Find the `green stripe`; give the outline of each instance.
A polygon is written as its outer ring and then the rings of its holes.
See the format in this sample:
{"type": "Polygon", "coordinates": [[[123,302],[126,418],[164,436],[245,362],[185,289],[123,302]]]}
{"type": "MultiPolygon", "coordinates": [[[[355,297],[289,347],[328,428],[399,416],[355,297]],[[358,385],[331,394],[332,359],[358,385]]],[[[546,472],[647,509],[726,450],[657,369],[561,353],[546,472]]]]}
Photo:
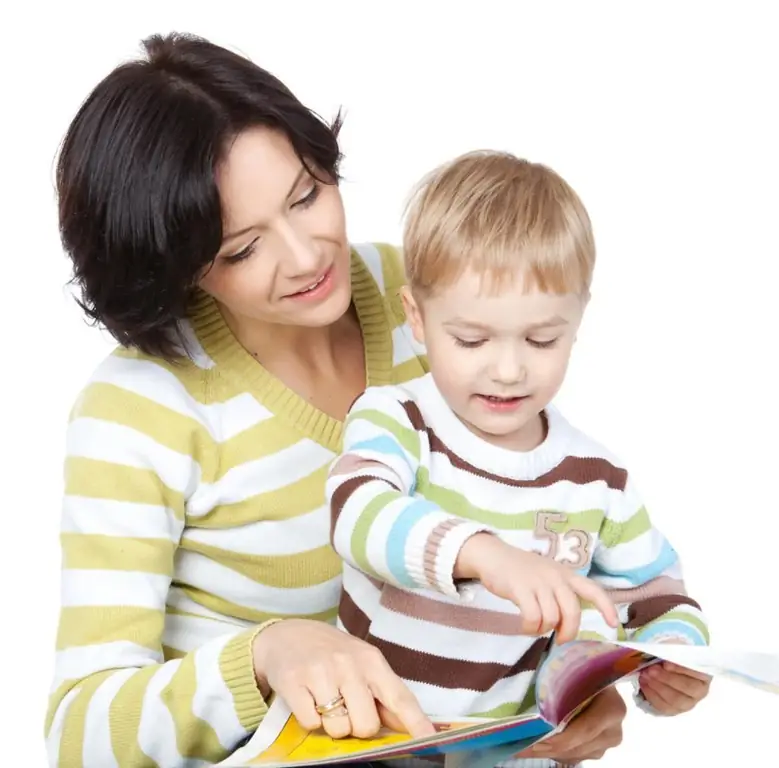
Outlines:
{"type": "Polygon", "coordinates": [[[678,610],[671,610],[654,621],[649,623],[647,627],[668,621],[677,621],[688,624],[696,628],[705,639],[707,645],[710,641],[709,629],[700,618],[694,614],[678,610]]]}
{"type": "Polygon", "coordinates": [[[525,713],[536,705],[536,695],[535,685],[531,683],[527,689],[524,697],[522,701],[518,706],[516,702],[509,702],[501,704],[489,711],[485,712],[475,713],[470,716],[477,717],[492,718],[496,719],[512,717],[525,713]]]}
{"type": "MultiPolygon", "coordinates": [[[[512,514],[498,512],[478,507],[470,503],[466,497],[455,491],[430,483],[429,472],[426,468],[420,467],[417,474],[418,483],[417,492],[431,502],[443,509],[457,511],[458,516],[501,530],[522,530],[531,531],[535,528],[538,513],[547,510],[533,510],[512,514]]],[[[567,513],[565,522],[548,524],[551,531],[561,534],[572,529],[584,531],[593,535],[600,531],[604,518],[604,511],[600,509],[591,509],[567,513]]]]}
{"type": "Polygon", "coordinates": [[[385,506],[397,498],[397,491],[387,491],[373,498],[366,506],[355,526],[351,540],[352,555],[359,568],[365,572],[376,575],[367,557],[368,539],[370,530],[379,514],[385,506]]]}
{"type": "Polygon", "coordinates": [[[419,462],[420,457],[419,436],[413,429],[404,426],[396,420],[384,413],[372,408],[357,409],[350,415],[348,420],[349,424],[360,419],[367,421],[377,427],[391,433],[402,446],[409,453],[419,462]]]}
{"type": "MultiPolygon", "coordinates": [[[[216,613],[257,624],[261,624],[273,619],[279,618],[279,614],[266,612],[241,605],[196,588],[188,586],[180,586],[181,592],[198,604],[216,613]]],[[[302,613],[284,614],[283,618],[301,618],[328,623],[334,623],[338,612],[337,604],[332,607],[316,613],[302,613]]]]}
{"type": "Polygon", "coordinates": [[[63,722],[57,765],[79,768],[83,767],[84,746],[90,746],[84,744],[86,717],[92,698],[97,690],[112,674],[114,670],[108,670],[92,675],[79,685],[79,692],[70,703],[63,722]]]}
{"type": "Polygon", "coordinates": [[[610,520],[605,520],[601,534],[601,544],[608,548],[613,548],[619,545],[631,542],[651,530],[652,526],[647,510],[643,506],[628,519],[621,523],[610,520]]]}
{"type": "Polygon", "coordinates": [[[231,570],[239,573],[258,584],[273,588],[283,588],[298,589],[326,583],[341,574],[341,561],[329,544],[304,552],[286,555],[249,555],[235,552],[183,538],[180,549],[197,553],[231,570]]]}

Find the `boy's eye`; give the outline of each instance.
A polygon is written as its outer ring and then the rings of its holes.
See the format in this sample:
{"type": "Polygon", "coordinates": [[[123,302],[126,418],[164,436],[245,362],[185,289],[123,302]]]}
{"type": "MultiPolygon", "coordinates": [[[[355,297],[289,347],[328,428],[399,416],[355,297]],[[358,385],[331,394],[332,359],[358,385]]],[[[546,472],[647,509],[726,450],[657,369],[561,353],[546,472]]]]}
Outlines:
{"type": "Polygon", "coordinates": [[[558,339],[544,340],[540,340],[528,339],[528,343],[532,346],[539,348],[549,348],[555,345],[558,339]]]}
{"type": "Polygon", "coordinates": [[[468,340],[462,339],[458,337],[454,337],[455,342],[458,346],[469,349],[476,348],[480,346],[485,342],[481,339],[477,340],[468,340]]]}

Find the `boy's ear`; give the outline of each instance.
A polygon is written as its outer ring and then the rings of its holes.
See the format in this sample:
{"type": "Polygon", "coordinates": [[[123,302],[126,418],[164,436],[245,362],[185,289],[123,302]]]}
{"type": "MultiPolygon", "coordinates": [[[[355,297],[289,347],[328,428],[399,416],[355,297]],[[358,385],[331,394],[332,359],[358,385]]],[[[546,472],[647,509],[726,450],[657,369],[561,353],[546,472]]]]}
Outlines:
{"type": "Polygon", "coordinates": [[[587,308],[590,302],[591,294],[588,289],[582,296],[582,316],[579,322],[579,328],[577,328],[577,332],[574,338],[574,343],[578,342],[578,331],[580,330],[584,317],[587,308]]]}
{"type": "Polygon", "coordinates": [[[409,286],[402,286],[400,293],[406,317],[415,339],[421,345],[425,346],[424,337],[424,331],[420,308],[409,286]]]}

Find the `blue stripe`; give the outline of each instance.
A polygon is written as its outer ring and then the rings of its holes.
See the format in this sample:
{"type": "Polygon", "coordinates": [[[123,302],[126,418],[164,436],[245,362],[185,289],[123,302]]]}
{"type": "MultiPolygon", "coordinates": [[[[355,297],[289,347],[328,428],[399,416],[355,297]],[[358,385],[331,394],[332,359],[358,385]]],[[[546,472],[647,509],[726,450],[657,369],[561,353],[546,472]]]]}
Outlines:
{"type": "Polygon", "coordinates": [[[676,619],[665,620],[661,617],[636,633],[633,638],[635,642],[650,642],[662,635],[666,635],[670,634],[683,636],[690,640],[694,645],[706,645],[706,639],[696,627],[683,621],[676,619]]]}
{"type": "Polygon", "coordinates": [[[652,563],[638,568],[627,570],[610,569],[601,563],[598,564],[598,570],[607,575],[625,578],[635,585],[640,585],[646,583],[660,575],[671,566],[677,562],[678,557],[676,552],[667,540],[664,540],[661,551],[658,556],[652,563]]]}
{"type": "Polygon", "coordinates": [[[386,435],[381,435],[357,442],[348,447],[348,452],[369,451],[386,455],[392,455],[400,457],[408,465],[408,459],[406,454],[402,447],[397,441],[386,435]]]}
{"type": "Polygon", "coordinates": [[[390,530],[386,547],[386,556],[388,569],[400,585],[411,587],[419,586],[409,573],[406,564],[406,556],[407,542],[410,532],[417,523],[426,516],[431,513],[440,511],[436,505],[424,499],[409,499],[409,503],[400,514],[390,530]]]}

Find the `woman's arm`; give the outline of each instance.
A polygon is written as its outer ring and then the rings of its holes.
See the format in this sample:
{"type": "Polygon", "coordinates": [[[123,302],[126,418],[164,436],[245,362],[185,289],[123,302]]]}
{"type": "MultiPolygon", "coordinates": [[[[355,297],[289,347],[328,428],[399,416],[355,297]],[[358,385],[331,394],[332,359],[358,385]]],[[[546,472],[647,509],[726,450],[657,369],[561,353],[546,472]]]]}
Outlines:
{"type": "Polygon", "coordinates": [[[114,355],[102,365],[73,410],[67,432],[64,502],[61,529],[62,565],[61,602],[53,684],[45,728],[50,766],[122,766],[182,766],[190,757],[216,763],[228,755],[260,722],[267,708],[255,681],[251,644],[259,629],[232,631],[226,624],[224,636],[210,641],[179,659],[162,662],[166,599],[173,572],[174,558],[184,525],[186,500],[201,478],[213,447],[210,435],[192,407],[192,397],[173,375],[154,363],[114,355]]]}

